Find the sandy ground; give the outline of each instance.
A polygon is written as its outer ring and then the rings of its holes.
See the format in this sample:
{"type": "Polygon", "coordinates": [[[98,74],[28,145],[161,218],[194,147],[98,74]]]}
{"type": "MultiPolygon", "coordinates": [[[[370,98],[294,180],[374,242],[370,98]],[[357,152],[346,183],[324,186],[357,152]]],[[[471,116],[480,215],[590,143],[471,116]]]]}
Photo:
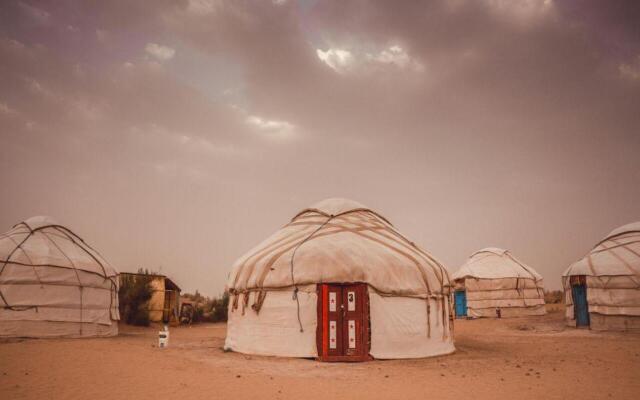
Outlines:
{"type": "Polygon", "coordinates": [[[157,330],[123,327],[119,337],[104,339],[6,340],[0,343],[0,399],[144,399],[182,398],[197,399],[299,398],[320,399],[485,399],[507,398],[528,399],[640,399],[640,334],[604,333],[564,328],[561,312],[553,312],[545,317],[504,320],[457,320],[455,327],[457,353],[449,356],[416,360],[376,361],[354,364],[330,364],[308,360],[249,356],[221,351],[225,334],[225,324],[209,324],[171,329],[171,348],[156,348],[157,330]]]}

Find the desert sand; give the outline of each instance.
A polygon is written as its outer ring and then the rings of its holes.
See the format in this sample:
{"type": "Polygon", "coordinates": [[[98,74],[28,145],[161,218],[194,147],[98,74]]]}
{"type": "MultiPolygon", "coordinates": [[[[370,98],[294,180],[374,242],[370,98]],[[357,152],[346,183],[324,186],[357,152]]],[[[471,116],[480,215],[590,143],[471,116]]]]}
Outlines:
{"type": "Polygon", "coordinates": [[[375,361],[353,364],[320,363],[313,360],[252,356],[222,351],[226,324],[205,324],[171,329],[170,348],[157,348],[157,328],[136,328],[122,325],[119,337],[101,339],[47,339],[33,340],[11,339],[0,342],[0,399],[104,399],[223,398],[236,400],[253,398],[366,399],[486,399],[507,398],[530,399],[640,399],[640,334],[603,332],[565,328],[561,312],[555,311],[544,317],[492,320],[457,320],[455,326],[457,352],[450,356],[413,360],[375,361]]]}

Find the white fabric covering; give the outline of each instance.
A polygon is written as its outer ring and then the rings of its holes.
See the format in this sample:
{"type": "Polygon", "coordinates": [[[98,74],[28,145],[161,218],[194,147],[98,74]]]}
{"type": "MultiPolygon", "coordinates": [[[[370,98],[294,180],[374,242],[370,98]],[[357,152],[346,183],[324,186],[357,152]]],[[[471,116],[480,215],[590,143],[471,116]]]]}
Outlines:
{"type": "MultiPolygon", "coordinates": [[[[300,332],[295,301],[291,298],[295,287],[315,290],[317,283],[367,283],[371,300],[370,309],[372,343],[371,354],[383,358],[421,357],[449,353],[454,350],[451,334],[444,335],[435,328],[429,338],[426,332],[426,298],[449,307],[450,282],[446,269],[429,254],[404,237],[382,216],[359,203],[345,199],[327,199],[300,212],[286,225],[242,257],[235,263],[228,280],[228,288],[233,297],[229,309],[229,319],[225,348],[245,353],[309,357],[316,356],[317,296],[314,292],[301,294],[300,310],[304,332],[300,332]],[[265,299],[258,313],[251,308],[257,297],[256,292],[266,293],[265,299]],[[253,293],[243,315],[241,311],[246,293],[253,293]],[[388,319],[402,321],[397,327],[388,319]],[[234,297],[239,305],[234,311],[233,302],[234,297]]],[[[445,324],[442,313],[430,312],[434,327],[441,327],[445,324]]],[[[450,317],[447,310],[444,319],[450,317]]]]}
{"type": "Polygon", "coordinates": [[[544,301],[543,278],[534,269],[518,260],[507,250],[496,248],[485,248],[472,254],[461,268],[450,277],[455,281],[455,290],[466,290],[467,308],[467,315],[473,317],[496,317],[498,307],[503,318],[545,314],[544,301]]]}
{"type": "Polygon", "coordinates": [[[291,263],[293,252],[306,238],[313,234],[312,238],[299,247],[295,256],[294,280],[297,285],[314,284],[320,282],[366,282],[381,293],[404,295],[428,295],[442,292],[441,286],[449,284],[447,272],[432,256],[403,237],[387,220],[358,203],[343,199],[328,199],[302,211],[289,223],[239,259],[232,269],[229,279],[229,288],[235,290],[284,288],[292,286],[291,263]],[[312,234],[320,227],[320,232],[312,234]]]}
{"type": "Polygon", "coordinates": [[[448,354],[455,351],[453,340],[450,329],[449,310],[449,299],[444,297],[444,305],[445,319],[442,318],[443,300],[429,299],[431,311],[430,316],[431,322],[430,335],[428,335],[428,329],[425,299],[381,296],[369,290],[371,310],[371,356],[380,359],[417,358],[448,354]]]}
{"type": "Polygon", "coordinates": [[[570,265],[563,275],[563,285],[565,293],[566,315],[568,325],[575,326],[575,319],[570,278],[574,276],[586,276],[587,300],[590,317],[590,328],[598,330],[633,330],[640,329],[640,222],[635,222],[615,229],[611,232],[586,255],[581,259],[570,265]]]}
{"type": "MultiPolygon", "coordinates": [[[[300,302],[300,314],[304,332],[300,332],[300,328],[297,318],[296,302],[292,297],[292,292],[288,290],[280,291],[270,291],[266,297],[259,314],[255,312],[248,306],[242,313],[243,293],[240,296],[238,309],[232,311],[232,303],[229,308],[225,348],[243,353],[263,355],[271,355],[297,357],[317,357],[316,339],[317,317],[317,296],[314,285],[310,285],[301,289],[298,294],[300,302]]],[[[249,304],[251,304],[256,292],[252,292],[249,304]]]]}
{"type": "Polygon", "coordinates": [[[63,336],[81,337],[92,336],[107,336],[117,334],[118,302],[117,271],[79,237],[48,217],[33,217],[19,224],[0,237],[0,314],[0,336],[42,337],[63,336]]]}

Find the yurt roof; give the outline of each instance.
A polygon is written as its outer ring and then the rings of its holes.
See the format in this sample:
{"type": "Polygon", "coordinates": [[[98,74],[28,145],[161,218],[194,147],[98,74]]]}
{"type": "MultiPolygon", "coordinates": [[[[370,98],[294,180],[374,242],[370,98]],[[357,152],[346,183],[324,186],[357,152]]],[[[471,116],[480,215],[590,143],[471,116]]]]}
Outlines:
{"type": "Polygon", "coordinates": [[[356,201],[340,198],[330,198],[315,204],[296,214],[290,222],[240,258],[234,265],[227,286],[234,291],[284,288],[307,284],[360,282],[367,283],[380,292],[399,295],[420,296],[442,293],[444,287],[449,287],[449,279],[445,269],[435,258],[406,238],[381,215],[356,201]]]}
{"type": "Polygon", "coordinates": [[[451,276],[452,280],[470,277],[480,279],[524,278],[533,279],[536,281],[542,280],[542,276],[532,268],[515,258],[508,250],[493,247],[489,247],[477,251],[472,254],[461,268],[451,276]]]}
{"type": "Polygon", "coordinates": [[[80,237],[68,228],[58,223],[50,217],[44,216],[35,216],[17,224],[9,231],[0,235],[0,275],[5,270],[4,266],[10,263],[28,266],[36,266],[56,267],[80,270],[97,274],[104,277],[115,277],[117,273],[116,269],[107,262],[97,251],[92,248],[80,237]]]}
{"type": "Polygon", "coordinates": [[[586,255],[581,259],[570,265],[568,269],[564,272],[563,276],[579,275],[600,276],[636,276],[640,278],[640,222],[633,222],[613,230],[586,255]]]}

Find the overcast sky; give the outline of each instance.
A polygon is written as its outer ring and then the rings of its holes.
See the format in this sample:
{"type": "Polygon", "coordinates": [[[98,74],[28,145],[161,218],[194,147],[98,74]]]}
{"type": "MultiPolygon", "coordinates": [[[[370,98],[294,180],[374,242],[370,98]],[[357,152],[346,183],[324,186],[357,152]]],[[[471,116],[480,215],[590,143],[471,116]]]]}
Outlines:
{"type": "Polygon", "coordinates": [[[560,273],[615,227],[640,219],[640,7],[636,1],[513,1],[509,0],[404,2],[325,1],[58,1],[4,1],[0,2],[0,231],[34,215],[49,215],[81,235],[122,272],[144,267],[170,275],[185,290],[214,295],[221,293],[233,261],[285,223],[301,209],[327,197],[350,197],[377,211],[454,272],[473,251],[489,246],[505,248],[543,274],[547,288],[560,288],[560,273]]]}

